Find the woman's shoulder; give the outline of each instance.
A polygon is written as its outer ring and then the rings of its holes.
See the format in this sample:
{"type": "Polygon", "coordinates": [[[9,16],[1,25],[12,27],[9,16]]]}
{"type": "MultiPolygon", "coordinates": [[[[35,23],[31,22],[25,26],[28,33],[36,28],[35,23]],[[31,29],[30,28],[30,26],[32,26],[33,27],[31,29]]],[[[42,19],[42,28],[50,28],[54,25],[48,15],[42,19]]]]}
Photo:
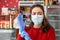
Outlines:
{"type": "Polygon", "coordinates": [[[54,32],[55,32],[55,29],[52,27],[50,27],[48,31],[49,33],[54,32]]]}

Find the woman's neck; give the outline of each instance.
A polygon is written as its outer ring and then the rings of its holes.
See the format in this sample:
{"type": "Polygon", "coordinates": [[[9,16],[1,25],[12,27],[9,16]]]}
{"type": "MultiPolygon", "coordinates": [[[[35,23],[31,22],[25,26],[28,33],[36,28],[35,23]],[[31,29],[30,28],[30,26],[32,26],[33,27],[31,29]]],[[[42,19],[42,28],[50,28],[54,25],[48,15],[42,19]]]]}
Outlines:
{"type": "Polygon", "coordinates": [[[33,28],[39,28],[43,25],[40,24],[36,24],[38,25],[34,24],[33,28]]]}

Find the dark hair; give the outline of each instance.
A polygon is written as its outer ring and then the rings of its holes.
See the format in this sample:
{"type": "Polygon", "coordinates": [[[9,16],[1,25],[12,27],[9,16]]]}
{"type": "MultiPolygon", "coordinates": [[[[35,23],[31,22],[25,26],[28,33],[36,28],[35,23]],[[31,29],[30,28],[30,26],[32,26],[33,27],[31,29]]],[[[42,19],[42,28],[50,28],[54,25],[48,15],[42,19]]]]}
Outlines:
{"type": "MultiPolygon", "coordinates": [[[[44,16],[44,17],[41,28],[42,30],[42,32],[47,32],[48,30],[51,26],[47,20],[44,13],[44,7],[41,5],[33,5],[31,8],[30,13],[31,13],[33,8],[38,7],[40,7],[42,9],[44,16]]],[[[32,21],[30,25],[32,28],[34,24],[33,23],[32,21]]]]}
{"type": "Polygon", "coordinates": [[[25,8],[21,6],[20,7],[20,13],[23,13],[24,10],[25,12],[25,8]]]}

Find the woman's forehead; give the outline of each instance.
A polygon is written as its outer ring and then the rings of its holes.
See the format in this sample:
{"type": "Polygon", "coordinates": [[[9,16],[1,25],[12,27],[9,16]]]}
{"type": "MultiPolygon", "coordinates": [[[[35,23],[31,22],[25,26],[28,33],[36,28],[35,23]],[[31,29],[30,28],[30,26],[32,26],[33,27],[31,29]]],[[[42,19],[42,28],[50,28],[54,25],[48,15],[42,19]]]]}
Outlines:
{"type": "Polygon", "coordinates": [[[34,7],[32,10],[32,12],[43,12],[41,8],[39,7],[34,7]]]}

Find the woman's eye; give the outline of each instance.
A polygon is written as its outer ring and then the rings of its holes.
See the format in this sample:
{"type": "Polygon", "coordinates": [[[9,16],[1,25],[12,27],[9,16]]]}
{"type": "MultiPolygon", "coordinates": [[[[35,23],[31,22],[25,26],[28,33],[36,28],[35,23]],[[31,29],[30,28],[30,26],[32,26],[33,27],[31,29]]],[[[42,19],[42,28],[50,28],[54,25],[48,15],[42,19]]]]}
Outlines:
{"type": "Polygon", "coordinates": [[[37,14],[35,13],[34,11],[33,15],[37,14]]]}
{"type": "Polygon", "coordinates": [[[42,13],[40,12],[36,13],[39,15],[42,15],[42,13]]]}
{"type": "Polygon", "coordinates": [[[38,15],[43,15],[41,13],[38,15]]]}

